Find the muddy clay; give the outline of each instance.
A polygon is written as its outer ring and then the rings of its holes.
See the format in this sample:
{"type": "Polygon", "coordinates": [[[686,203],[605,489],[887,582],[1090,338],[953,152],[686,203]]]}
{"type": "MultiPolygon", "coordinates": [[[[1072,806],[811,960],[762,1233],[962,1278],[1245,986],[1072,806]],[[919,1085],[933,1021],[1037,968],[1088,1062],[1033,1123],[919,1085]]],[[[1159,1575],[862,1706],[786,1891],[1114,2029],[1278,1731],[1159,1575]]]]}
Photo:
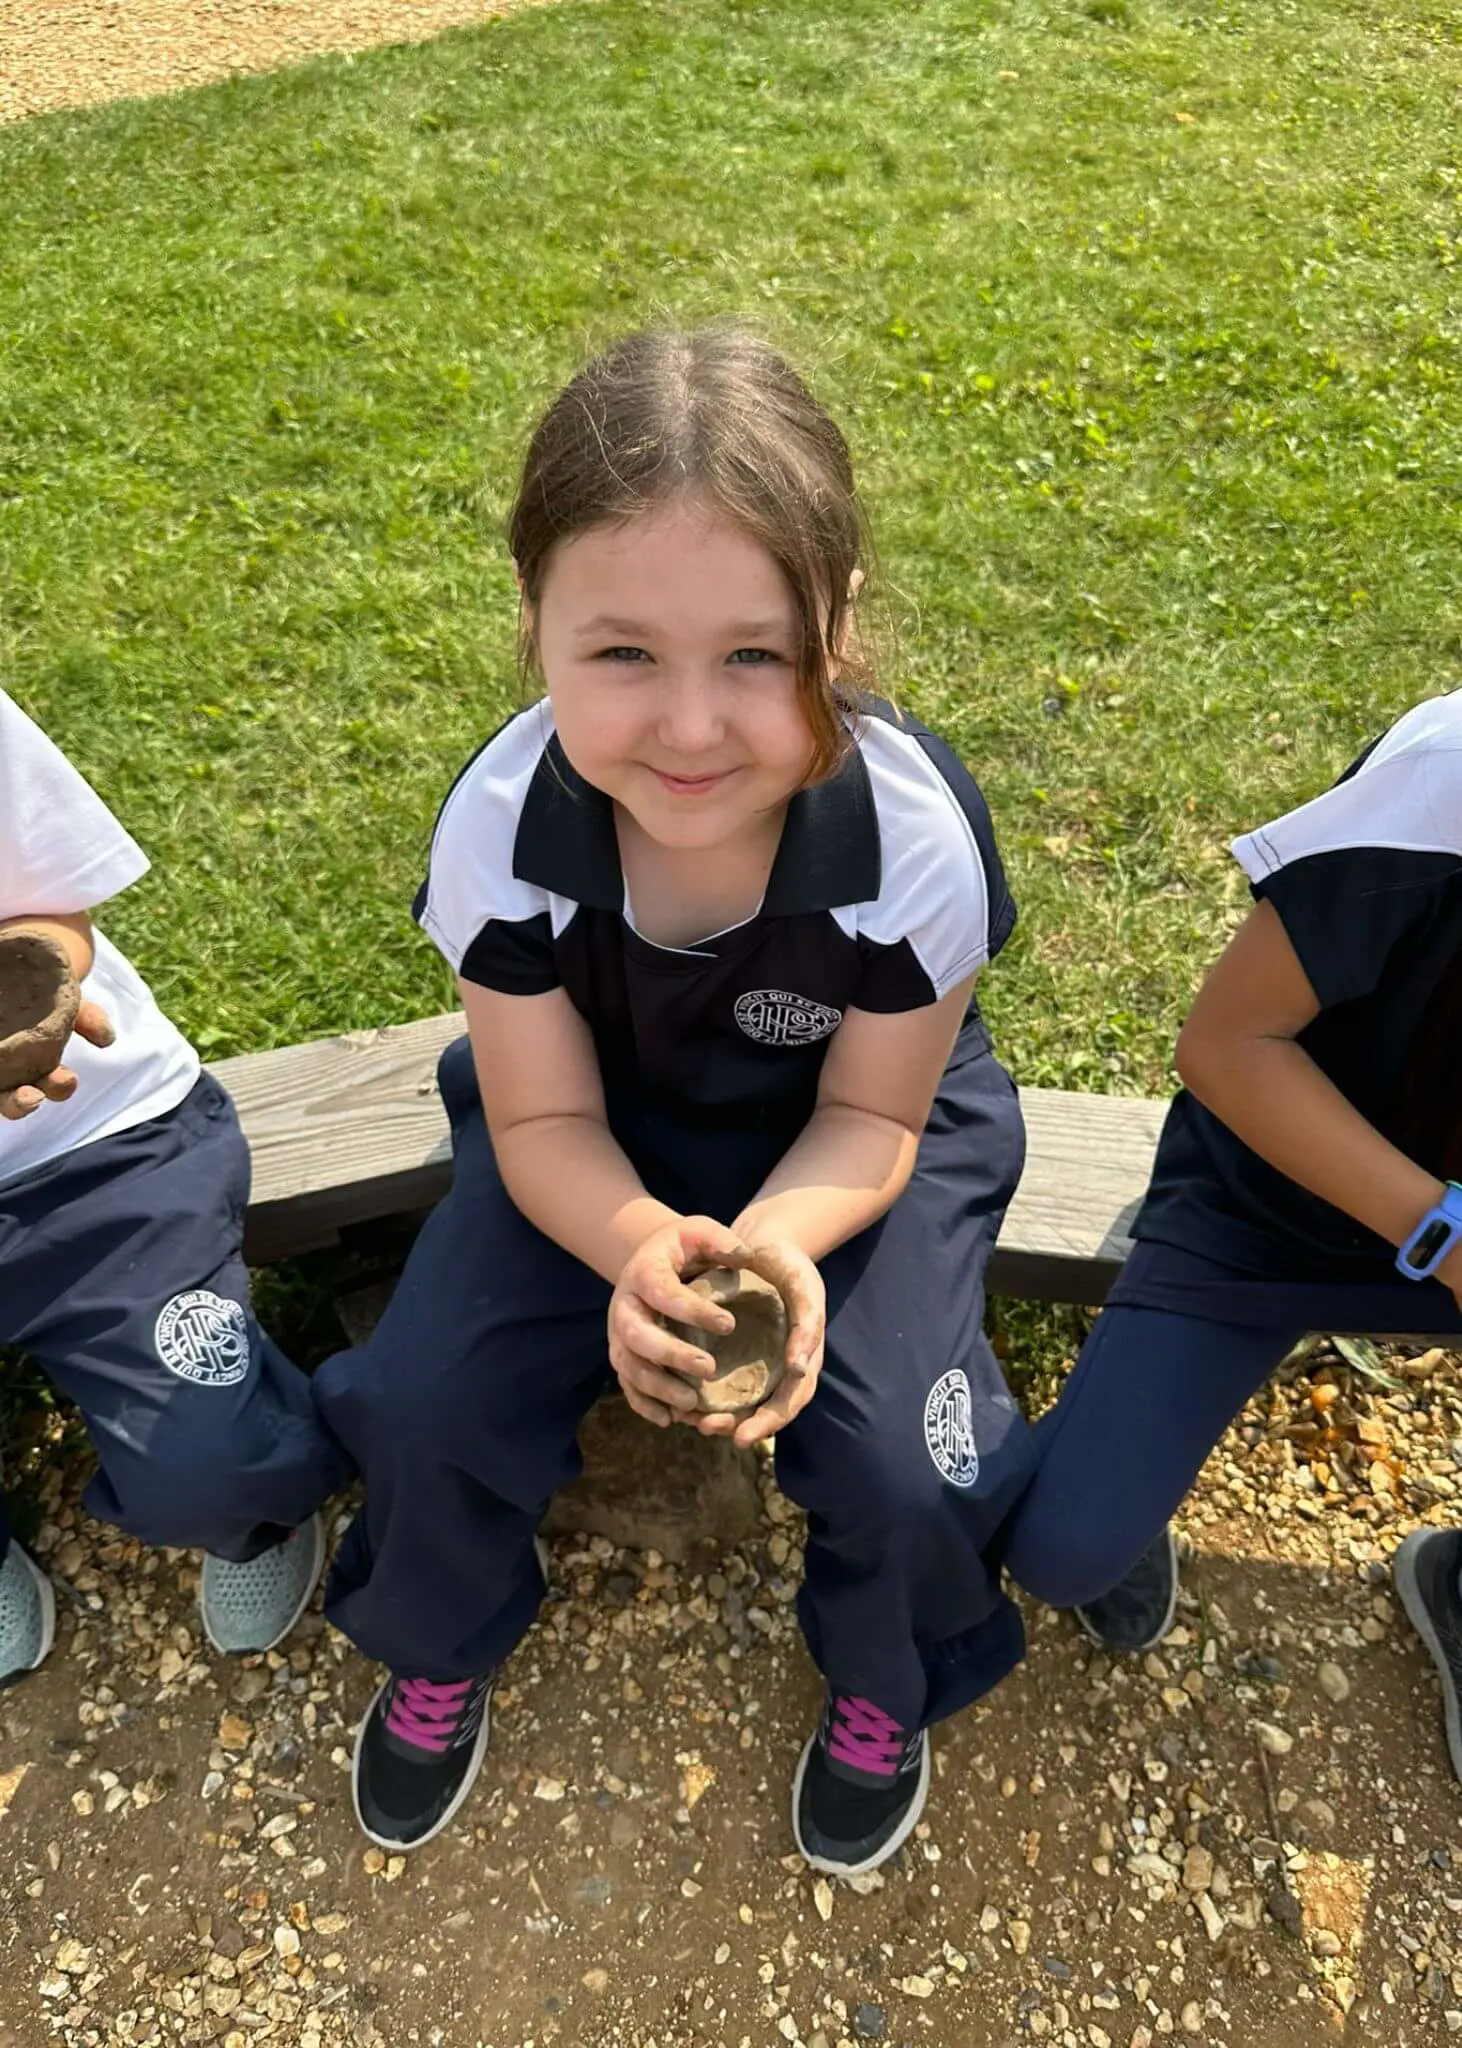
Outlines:
{"type": "Polygon", "coordinates": [[[80,992],[67,957],[60,945],[40,933],[16,932],[0,937],[0,1091],[41,1082],[60,1062],[80,1007],[80,992]]]}
{"type": "Polygon", "coordinates": [[[737,1322],[732,1332],[721,1336],[671,1321],[666,1326],[688,1342],[705,1349],[716,1362],[716,1372],[707,1380],[687,1380],[695,1388],[699,1410],[712,1414],[748,1415],[773,1394],[785,1375],[785,1353],[788,1325],[785,1305],[778,1289],[753,1271],[714,1268],[689,1283],[693,1292],[731,1310],[737,1322]]]}

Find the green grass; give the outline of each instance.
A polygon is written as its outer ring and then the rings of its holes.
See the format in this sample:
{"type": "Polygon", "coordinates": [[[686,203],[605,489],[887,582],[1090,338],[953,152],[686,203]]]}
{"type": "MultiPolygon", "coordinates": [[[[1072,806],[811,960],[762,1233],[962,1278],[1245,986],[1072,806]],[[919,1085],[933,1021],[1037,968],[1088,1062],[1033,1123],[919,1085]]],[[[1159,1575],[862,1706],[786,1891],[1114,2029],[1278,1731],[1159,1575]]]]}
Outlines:
{"type": "Polygon", "coordinates": [[[512,591],[498,532],[521,444],[538,407],[591,346],[644,319],[749,312],[804,361],[855,441],[901,638],[888,684],[961,746],[990,794],[1024,919],[987,992],[1000,1043],[1023,1081],[1158,1090],[1184,1003],[1240,902],[1226,837],[1321,785],[1366,735],[1415,698],[1462,681],[1461,158],[1456,154],[1462,30],[1441,0],[983,0],[572,0],[438,42],[0,130],[0,671],[152,850],[155,875],[106,915],[180,1022],[213,1054],[426,1014],[449,1002],[448,976],[407,916],[437,802],[462,758],[514,700],[512,591]]]}

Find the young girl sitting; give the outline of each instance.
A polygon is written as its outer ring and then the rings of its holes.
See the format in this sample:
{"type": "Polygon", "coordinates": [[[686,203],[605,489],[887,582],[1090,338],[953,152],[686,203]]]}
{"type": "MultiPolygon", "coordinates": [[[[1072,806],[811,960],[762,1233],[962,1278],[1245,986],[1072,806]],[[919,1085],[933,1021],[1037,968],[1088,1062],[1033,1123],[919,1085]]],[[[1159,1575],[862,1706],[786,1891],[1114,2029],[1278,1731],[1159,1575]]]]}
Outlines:
{"type": "Polygon", "coordinates": [[[856,692],[850,612],[860,579],[860,521],[845,440],[780,356],[734,329],[632,335],[576,376],[537,428],[510,523],[528,653],[548,692],[480,748],[445,799],[415,914],[457,972],[469,1030],[440,1066],[455,1145],[455,1185],[424,1230],[376,1336],[317,1375],[323,1411],[364,1472],[367,1498],[332,1578],[330,1618],[390,1671],[358,1735],[354,1786],[361,1825],[380,1844],[402,1849],[440,1831],[466,1798],[486,1746],[492,1674],[530,1625],[543,1591],[533,1534],[552,1493],[577,1473],[576,1427],[613,1374],[644,1424],[776,1439],[779,1482],[810,1518],[800,1619],[828,1697],[796,1774],[795,1838],[818,1868],[858,1873],[889,1857],[917,1823],[930,1778],[927,1727],[994,1685],[1021,1655],[1020,1620],[983,1561],[986,1542],[1028,1477],[1028,1436],[982,1333],[983,1272],[1024,1156],[1019,1104],[970,995],[976,974],[1015,920],[981,792],[940,740],[856,692]],[[698,1414],[690,1384],[711,1362],[658,1318],[723,1331],[730,1320],[683,1285],[702,1265],[751,1263],[780,1285],[792,1311],[785,1382],[741,1424],[698,1414]]]}
{"type": "MultiPolygon", "coordinates": [[[[1310,1331],[1446,1336],[1462,1330],[1462,692],[1424,702],[1400,719],[1330,791],[1235,843],[1257,904],[1206,981],[1177,1043],[1182,1092],[1167,1119],[1132,1253],[1056,1405],[1036,1429],[1039,1468],[1006,1533],[1005,1559],[1017,1581],[1048,1603],[1078,1606],[1087,1628],[1114,1649],[1145,1649],[1168,1629],[1177,1573],[1166,1523],[1230,1420],[1301,1336],[1310,1331]]],[[[1452,1759],[1462,1775],[1457,1701],[1462,1682],[1462,1534],[1429,1530],[1410,1537],[1396,1558],[1397,1588],[1442,1672],[1452,1759]]]]}

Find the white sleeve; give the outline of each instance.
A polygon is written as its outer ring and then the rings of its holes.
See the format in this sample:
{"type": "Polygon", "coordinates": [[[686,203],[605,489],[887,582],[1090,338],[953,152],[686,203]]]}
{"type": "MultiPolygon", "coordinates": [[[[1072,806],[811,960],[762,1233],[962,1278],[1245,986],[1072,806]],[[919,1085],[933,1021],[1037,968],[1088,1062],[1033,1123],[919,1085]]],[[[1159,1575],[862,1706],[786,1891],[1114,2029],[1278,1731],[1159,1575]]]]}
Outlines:
{"type": "Polygon", "coordinates": [[[1462,856],[1462,743],[1449,747],[1373,756],[1356,772],[1302,806],[1233,841],[1231,850],[1253,884],[1295,863],[1318,856],[1368,848],[1420,855],[1462,856]]]}
{"type": "Polygon", "coordinates": [[[459,977],[508,993],[533,995],[557,986],[550,897],[512,873],[515,838],[526,786],[543,748],[533,720],[519,719],[494,738],[468,766],[447,798],[434,831],[429,871],[415,902],[415,917],[459,977]]]}
{"type": "Polygon", "coordinates": [[[877,905],[860,912],[858,936],[864,963],[856,1001],[859,1008],[884,1012],[920,1007],[940,999],[989,959],[988,894],[980,856],[971,838],[955,825],[902,849],[886,870],[886,885],[877,905]]]}
{"type": "Polygon", "coordinates": [[[857,907],[857,934],[862,966],[856,1006],[885,1013],[921,1007],[939,1000],[989,959],[991,915],[988,880],[972,817],[925,747],[907,734],[870,723],[863,750],[872,777],[880,823],[882,878],[878,901],[857,907]]]}
{"type": "Polygon", "coordinates": [[[147,857],[65,755],[5,693],[0,690],[0,919],[43,914],[73,915],[86,912],[130,886],[148,870],[147,857]]]}

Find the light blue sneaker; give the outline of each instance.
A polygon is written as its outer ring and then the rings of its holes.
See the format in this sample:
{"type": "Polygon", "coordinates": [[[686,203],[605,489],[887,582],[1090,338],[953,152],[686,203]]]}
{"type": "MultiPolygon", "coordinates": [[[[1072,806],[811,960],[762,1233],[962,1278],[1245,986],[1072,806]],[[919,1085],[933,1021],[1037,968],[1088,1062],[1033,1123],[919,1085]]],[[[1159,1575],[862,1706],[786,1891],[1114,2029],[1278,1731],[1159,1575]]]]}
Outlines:
{"type": "Polygon", "coordinates": [[[289,1634],[305,1610],[319,1580],[325,1560],[326,1540],[321,1516],[314,1514],[285,1540],[243,1564],[205,1554],[200,1587],[200,1611],[205,1635],[216,1650],[228,1654],[258,1653],[273,1648],[289,1634]]]}
{"type": "Polygon", "coordinates": [[[52,1584],[17,1541],[11,1541],[0,1569],[0,1687],[10,1685],[41,1665],[53,1644],[55,1624],[55,1602],[52,1584]]]}

